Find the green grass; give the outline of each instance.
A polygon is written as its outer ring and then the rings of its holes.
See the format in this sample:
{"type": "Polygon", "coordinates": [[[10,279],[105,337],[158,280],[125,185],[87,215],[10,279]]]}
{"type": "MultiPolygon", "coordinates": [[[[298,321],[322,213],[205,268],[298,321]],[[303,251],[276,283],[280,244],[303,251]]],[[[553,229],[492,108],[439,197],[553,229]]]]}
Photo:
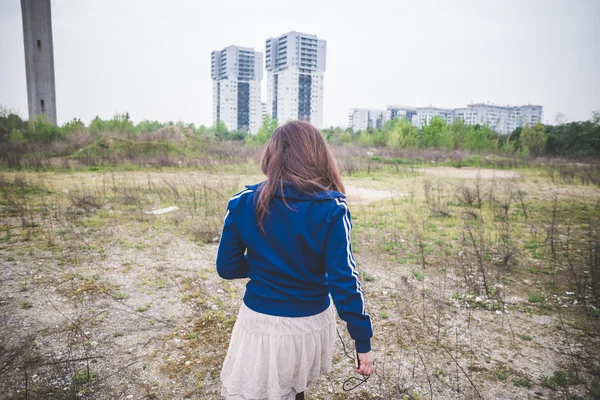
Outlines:
{"type": "Polygon", "coordinates": [[[72,380],[73,384],[80,385],[86,384],[87,383],[93,379],[93,375],[91,371],[87,372],[89,371],[86,369],[83,369],[79,370],[73,375],[72,380]]]}
{"type": "Polygon", "coordinates": [[[29,309],[33,307],[33,303],[31,301],[25,300],[19,303],[20,308],[23,309],[29,309]]]}
{"type": "Polygon", "coordinates": [[[424,277],[424,276],[421,272],[417,271],[412,271],[412,276],[418,281],[423,281],[424,277]]]}
{"type": "Polygon", "coordinates": [[[523,388],[530,389],[532,388],[532,382],[527,378],[522,377],[520,378],[516,378],[512,380],[512,382],[514,386],[523,388]]]}
{"type": "Polygon", "coordinates": [[[501,370],[497,370],[492,373],[492,376],[496,379],[501,382],[505,382],[506,380],[506,374],[505,372],[501,370]]]}
{"type": "Polygon", "coordinates": [[[196,339],[197,339],[198,336],[197,333],[191,330],[189,330],[186,335],[186,338],[191,340],[196,339]]]}
{"type": "Polygon", "coordinates": [[[138,306],[136,309],[136,311],[140,312],[144,312],[148,311],[151,307],[151,304],[149,303],[147,303],[143,306],[138,306]]]}
{"type": "Polygon", "coordinates": [[[127,299],[131,296],[129,294],[122,292],[116,292],[111,294],[112,298],[118,300],[122,300],[127,299]]]}
{"type": "Polygon", "coordinates": [[[541,377],[543,385],[551,389],[555,390],[582,383],[586,382],[571,371],[557,370],[551,375],[547,376],[542,375],[541,377]]]}
{"type": "Polygon", "coordinates": [[[586,310],[586,314],[590,317],[595,318],[600,318],[600,308],[589,308],[586,310]]]}
{"type": "Polygon", "coordinates": [[[535,293],[531,293],[528,295],[528,299],[530,303],[542,303],[545,301],[543,297],[540,295],[535,293]]]}
{"type": "Polygon", "coordinates": [[[363,272],[363,277],[364,281],[369,282],[374,282],[376,280],[375,276],[371,275],[370,275],[365,272],[364,274],[363,272]]]}

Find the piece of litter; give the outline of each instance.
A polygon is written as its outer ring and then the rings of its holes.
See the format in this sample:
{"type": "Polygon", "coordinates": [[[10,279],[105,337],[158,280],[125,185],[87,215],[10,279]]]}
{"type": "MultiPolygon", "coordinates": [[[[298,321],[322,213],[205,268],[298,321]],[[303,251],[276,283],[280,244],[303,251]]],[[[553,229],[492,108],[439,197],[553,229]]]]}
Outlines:
{"type": "Polygon", "coordinates": [[[144,212],[144,214],[159,215],[171,212],[180,209],[176,206],[172,206],[166,208],[155,210],[148,212],[144,212]]]}

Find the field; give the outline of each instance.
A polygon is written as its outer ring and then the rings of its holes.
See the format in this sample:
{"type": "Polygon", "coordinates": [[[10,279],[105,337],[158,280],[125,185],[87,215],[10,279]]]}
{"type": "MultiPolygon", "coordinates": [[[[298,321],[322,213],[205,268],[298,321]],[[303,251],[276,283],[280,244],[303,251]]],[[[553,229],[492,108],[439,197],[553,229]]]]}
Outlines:
{"type": "MultiPolygon", "coordinates": [[[[600,188],[585,177],[595,170],[571,168],[568,175],[548,164],[501,170],[407,165],[397,162],[356,162],[349,156],[341,160],[354,225],[352,240],[374,329],[373,347],[376,354],[376,374],[352,391],[343,390],[344,381],[353,376],[352,363],[344,354],[341,341],[337,341],[333,373],[324,377],[306,395],[312,399],[523,399],[527,398],[600,399],[600,202],[600,188]]],[[[0,399],[220,399],[219,374],[246,281],[224,281],[217,276],[214,264],[227,199],[246,185],[264,180],[252,157],[244,164],[171,167],[100,167],[0,173],[0,317],[2,321],[0,344],[0,399]],[[150,213],[173,205],[178,209],[164,214],[150,213]]],[[[342,322],[337,325],[347,348],[353,345],[342,322]]]]}

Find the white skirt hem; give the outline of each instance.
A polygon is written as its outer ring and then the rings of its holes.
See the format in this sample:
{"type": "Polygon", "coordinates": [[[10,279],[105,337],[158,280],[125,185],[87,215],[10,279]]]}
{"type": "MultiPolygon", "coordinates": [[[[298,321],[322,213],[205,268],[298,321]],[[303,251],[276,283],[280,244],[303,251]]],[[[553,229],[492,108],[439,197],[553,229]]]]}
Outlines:
{"type": "Polygon", "coordinates": [[[263,314],[253,311],[242,303],[233,331],[228,351],[221,373],[222,388],[221,395],[229,400],[293,400],[295,395],[316,384],[320,374],[331,372],[333,351],[336,335],[335,311],[332,306],[317,315],[305,317],[280,317],[263,314]]]}

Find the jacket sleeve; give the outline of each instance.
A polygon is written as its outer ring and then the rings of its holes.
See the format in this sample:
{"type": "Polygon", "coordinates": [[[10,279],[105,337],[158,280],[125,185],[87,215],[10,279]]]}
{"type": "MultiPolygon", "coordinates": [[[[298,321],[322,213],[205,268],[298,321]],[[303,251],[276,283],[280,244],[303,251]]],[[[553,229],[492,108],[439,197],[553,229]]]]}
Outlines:
{"type": "Polygon", "coordinates": [[[248,278],[248,261],[245,253],[246,249],[228,208],[225,216],[223,229],[219,245],[216,262],[216,268],[220,277],[227,279],[248,278]]]}
{"type": "Polygon", "coordinates": [[[331,218],[331,225],[326,245],[326,269],[329,289],[340,317],[346,322],[351,337],[355,340],[356,348],[359,353],[365,353],[371,350],[370,339],[372,335],[372,328],[370,316],[365,312],[364,296],[356,269],[356,264],[352,254],[352,248],[350,239],[351,223],[349,210],[344,199],[336,199],[337,206],[331,218]]]}

